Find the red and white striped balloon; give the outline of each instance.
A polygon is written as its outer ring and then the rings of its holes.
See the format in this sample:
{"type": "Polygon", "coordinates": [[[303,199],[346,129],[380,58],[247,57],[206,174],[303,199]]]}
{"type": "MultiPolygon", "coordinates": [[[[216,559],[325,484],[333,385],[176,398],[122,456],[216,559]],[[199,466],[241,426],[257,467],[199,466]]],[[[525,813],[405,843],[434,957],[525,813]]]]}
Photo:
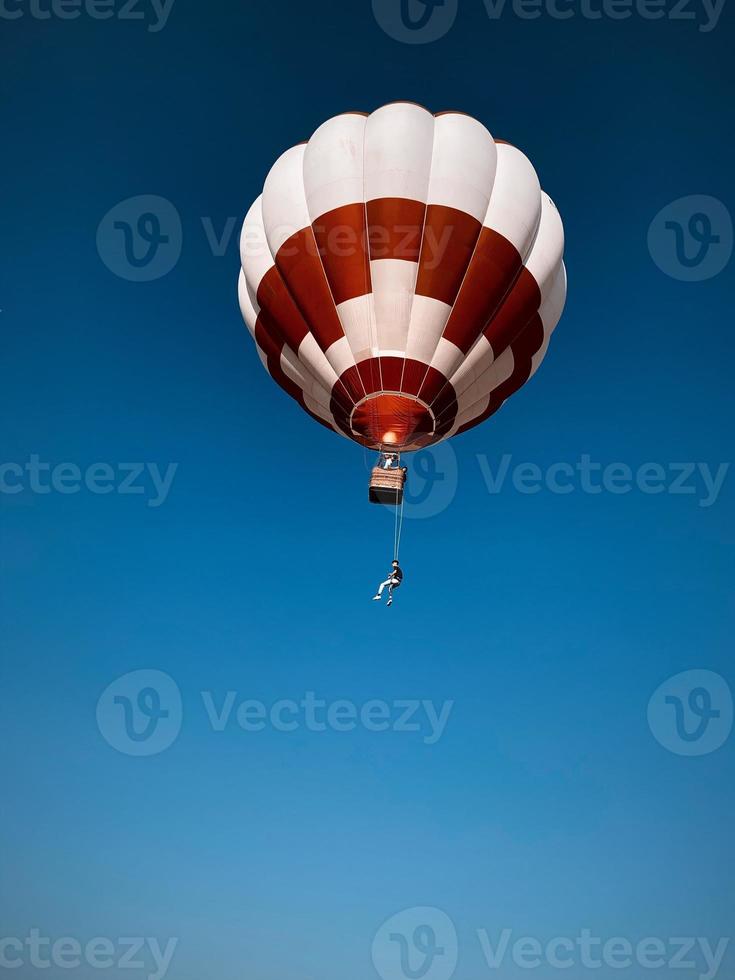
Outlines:
{"type": "Polygon", "coordinates": [[[263,363],[273,379],[319,421],[364,446],[410,451],[435,443],[486,420],[533,375],[543,359],[566,298],[563,225],[553,202],[541,189],[533,166],[519,149],[493,138],[480,121],[456,111],[435,115],[414,103],[398,102],[368,114],[350,112],[328,120],[306,143],[287,150],[273,166],[261,195],[246,215],[241,238],[240,306],[263,363]]]}

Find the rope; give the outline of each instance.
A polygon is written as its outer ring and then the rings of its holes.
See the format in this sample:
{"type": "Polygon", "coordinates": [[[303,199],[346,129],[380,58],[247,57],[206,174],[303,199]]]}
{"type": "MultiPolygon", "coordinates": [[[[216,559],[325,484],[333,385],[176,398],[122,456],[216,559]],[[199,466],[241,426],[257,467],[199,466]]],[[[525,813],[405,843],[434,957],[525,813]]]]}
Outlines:
{"type": "Polygon", "coordinates": [[[400,507],[396,506],[394,537],[394,559],[398,561],[399,557],[403,519],[403,513],[405,497],[405,486],[402,492],[400,507]]]}
{"type": "Polygon", "coordinates": [[[399,507],[396,508],[397,518],[397,527],[395,549],[395,560],[398,561],[399,557],[402,529],[403,519],[403,511],[404,501],[402,497],[400,508],[400,518],[399,515],[399,507]]]}
{"type": "Polygon", "coordinates": [[[398,544],[399,522],[399,507],[396,503],[395,512],[394,537],[394,548],[393,546],[394,559],[397,560],[398,558],[398,544]]]}

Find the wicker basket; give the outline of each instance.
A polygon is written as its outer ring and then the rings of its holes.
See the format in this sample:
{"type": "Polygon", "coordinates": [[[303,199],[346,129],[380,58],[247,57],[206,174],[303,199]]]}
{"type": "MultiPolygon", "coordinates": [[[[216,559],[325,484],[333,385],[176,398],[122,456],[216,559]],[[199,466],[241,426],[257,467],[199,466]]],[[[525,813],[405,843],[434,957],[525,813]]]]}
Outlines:
{"type": "Polygon", "coordinates": [[[402,502],[404,488],[406,480],[406,473],[404,469],[398,468],[385,469],[381,467],[376,467],[372,470],[369,491],[369,502],[393,505],[398,505],[402,502]]]}

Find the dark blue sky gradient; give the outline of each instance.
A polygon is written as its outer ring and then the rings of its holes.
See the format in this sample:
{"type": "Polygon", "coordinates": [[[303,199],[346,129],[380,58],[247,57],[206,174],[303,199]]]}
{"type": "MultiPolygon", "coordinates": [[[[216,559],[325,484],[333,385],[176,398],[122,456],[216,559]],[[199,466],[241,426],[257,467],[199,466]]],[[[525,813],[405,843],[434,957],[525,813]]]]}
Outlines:
{"type": "Polygon", "coordinates": [[[660,208],[685,195],[708,194],[731,206],[735,150],[726,130],[733,99],[732,0],[712,32],[678,21],[488,18],[481,0],[461,0],[454,29],[432,45],[400,45],[379,29],[367,0],[273,3],[177,0],[165,29],[152,34],[139,22],[22,19],[0,22],[4,84],[0,392],[2,462],[145,463],[179,464],[171,491],[161,507],[148,507],[146,495],[2,493],[3,802],[2,935],[180,937],[171,980],[370,980],[372,936],[386,917],[411,906],[438,906],[454,920],[462,947],[458,978],[487,976],[473,933],[480,928],[548,938],[590,928],[605,937],[733,935],[733,741],[705,758],[681,759],[655,742],[646,722],[647,702],[658,685],[681,670],[710,669],[733,681],[733,473],[712,507],[699,506],[703,494],[519,494],[510,483],[490,495],[477,456],[549,465],[590,455],[598,463],[730,462],[732,450],[732,264],[708,282],[681,282],[656,267],[647,248],[647,229],[660,208]],[[392,518],[366,503],[367,455],[303,415],[263,372],[236,307],[237,231],[274,158],[333,114],[399,99],[466,111],[527,153],[565,220],[569,302],[542,371],[493,420],[456,440],[456,494],[435,517],[406,520],[402,551],[407,581],[390,612],[368,601],[391,556],[392,518]],[[229,690],[269,703],[313,691],[323,698],[456,701],[446,732],[434,746],[415,733],[212,732],[198,692],[211,691],[219,703],[229,690]],[[146,667],[168,672],[183,693],[184,729],[170,750],[149,759],[128,758],[105,743],[94,721],[97,698],[116,677],[146,667]],[[179,210],[183,231],[182,258],[168,275],[148,284],[125,281],[105,267],[95,245],[98,224],[115,203],[142,194],[162,195],[179,210]],[[238,226],[220,257],[209,246],[202,218],[220,234],[231,215],[238,226]]]}

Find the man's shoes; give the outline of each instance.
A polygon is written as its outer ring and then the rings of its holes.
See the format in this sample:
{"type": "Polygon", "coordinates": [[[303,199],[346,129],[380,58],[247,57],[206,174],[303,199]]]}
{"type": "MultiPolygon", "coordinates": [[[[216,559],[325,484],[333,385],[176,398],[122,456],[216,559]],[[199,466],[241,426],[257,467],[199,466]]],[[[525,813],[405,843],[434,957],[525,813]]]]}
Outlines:
{"type": "Polygon", "coordinates": [[[390,597],[387,602],[387,606],[391,606],[393,601],[392,597],[391,599],[390,597]]]}
{"type": "Polygon", "coordinates": [[[373,601],[380,601],[382,597],[380,595],[376,595],[373,597],[373,601]]]}

